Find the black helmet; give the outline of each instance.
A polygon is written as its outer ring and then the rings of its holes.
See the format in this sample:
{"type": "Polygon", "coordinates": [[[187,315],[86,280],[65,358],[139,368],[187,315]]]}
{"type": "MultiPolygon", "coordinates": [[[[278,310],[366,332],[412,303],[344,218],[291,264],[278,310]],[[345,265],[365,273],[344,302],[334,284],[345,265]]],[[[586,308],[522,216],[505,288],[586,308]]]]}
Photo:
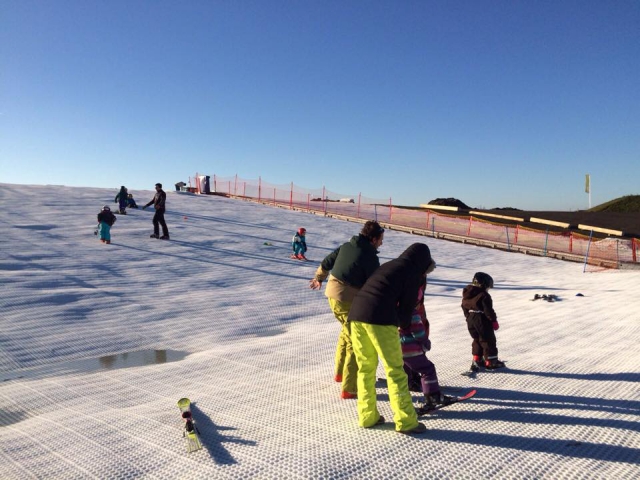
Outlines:
{"type": "Polygon", "coordinates": [[[493,288],[494,282],[492,277],[486,273],[482,272],[478,272],[474,274],[473,283],[474,285],[482,287],[486,289],[493,288]]]}

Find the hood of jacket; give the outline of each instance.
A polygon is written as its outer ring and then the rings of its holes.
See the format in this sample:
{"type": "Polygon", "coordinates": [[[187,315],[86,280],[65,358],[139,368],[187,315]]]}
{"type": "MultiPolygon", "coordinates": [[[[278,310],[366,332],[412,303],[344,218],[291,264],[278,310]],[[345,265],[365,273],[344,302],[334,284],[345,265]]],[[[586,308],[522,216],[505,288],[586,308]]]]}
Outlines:
{"type": "Polygon", "coordinates": [[[479,296],[485,292],[485,290],[483,287],[472,285],[471,284],[464,287],[462,295],[463,299],[464,299],[468,300],[473,299],[479,296]]]}
{"type": "Polygon", "coordinates": [[[420,273],[425,273],[430,265],[432,260],[429,247],[423,243],[414,243],[407,248],[398,258],[408,261],[416,267],[420,273]]]}

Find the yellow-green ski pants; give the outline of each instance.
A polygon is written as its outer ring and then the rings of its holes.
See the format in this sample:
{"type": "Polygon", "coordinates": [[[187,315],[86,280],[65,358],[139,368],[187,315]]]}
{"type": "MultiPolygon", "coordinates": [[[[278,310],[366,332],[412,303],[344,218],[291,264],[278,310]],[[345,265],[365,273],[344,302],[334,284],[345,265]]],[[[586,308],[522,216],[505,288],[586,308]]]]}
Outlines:
{"type": "Polygon", "coordinates": [[[335,375],[342,375],[342,390],[354,394],[357,392],[357,372],[358,368],[352,346],[351,337],[350,324],[347,320],[351,304],[350,302],[342,302],[329,297],[329,305],[335,317],[341,325],[341,329],[337,344],[335,356],[335,375]]]}
{"type": "Polygon", "coordinates": [[[351,320],[351,337],[353,348],[359,368],[357,377],[358,391],[357,405],[358,407],[359,425],[364,428],[374,426],[380,417],[376,404],[376,374],[379,357],[382,362],[386,374],[389,398],[396,430],[401,431],[410,430],[416,427],[419,423],[409,390],[407,376],[403,368],[403,359],[397,326],[379,325],[374,325],[351,320]]]}

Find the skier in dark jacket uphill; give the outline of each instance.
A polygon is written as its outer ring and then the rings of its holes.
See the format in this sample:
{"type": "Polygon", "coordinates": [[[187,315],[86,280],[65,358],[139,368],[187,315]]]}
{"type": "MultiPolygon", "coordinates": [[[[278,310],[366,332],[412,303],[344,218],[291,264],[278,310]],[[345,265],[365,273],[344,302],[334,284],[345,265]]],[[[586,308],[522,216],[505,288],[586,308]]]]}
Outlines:
{"type": "Polygon", "coordinates": [[[126,187],[121,185],[119,193],[116,195],[115,199],[115,203],[119,203],[119,213],[122,214],[126,214],[128,191],[126,187]]]}
{"type": "Polygon", "coordinates": [[[386,374],[389,398],[394,417],[396,431],[407,434],[422,433],[426,431],[426,427],[418,421],[417,416],[408,387],[407,376],[403,368],[403,356],[397,328],[409,329],[419,290],[432,260],[427,244],[413,243],[399,257],[384,264],[373,273],[354,298],[348,318],[351,323],[351,338],[358,365],[358,408],[359,426],[367,428],[383,423],[384,419],[378,412],[376,402],[376,372],[379,358],[381,360],[386,374]]]}
{"type": "Polygon", "coordinates": [[[505,363],[498,359],[497,341],[494,331],[499,329],[499,324],[493,306],[492,299],[487,290],[493,287],[494,282],[491,276],[483,272],[477,272],[474,276],[472,284],[466,286],[463,290],[461,306],[466,319],[468,330],[472,338],[472,350],[473,360],[470,368],[470,372],[478,372],[482,366],[488,369],[495,369],[504,367],[505,363]]]}
{"type": "Polygon", "coordinates": [[[155,185],[156,193],[151,201],[142,207],[143,210],[152,204],[154,205],[155,210],[155,214],[153,218],[154,233],[149,236],[152,238],[159,238],[165,240],[169,240],[169,232],[164,218],[166,198],[166,194],[162,189],[162,183],[156,183],[155,185]],[[163,234],[160,238],[159,236],[159,226],[162,226],[163,234]]]}

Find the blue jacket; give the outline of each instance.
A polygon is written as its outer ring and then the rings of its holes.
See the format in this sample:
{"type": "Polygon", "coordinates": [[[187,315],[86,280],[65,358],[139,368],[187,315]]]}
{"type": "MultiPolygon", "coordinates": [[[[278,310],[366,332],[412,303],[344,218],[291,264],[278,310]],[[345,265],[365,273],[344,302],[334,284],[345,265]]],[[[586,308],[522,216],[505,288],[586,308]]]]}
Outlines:
{"type": "Polygon", "coordinates": [[[307,251],[306,241],[306,237],[296,232],[297,233],[293,236],[292,243],[292,248],[295,253],[296,242],[302,245],[302,249],[304,253],[307,251]]]}

